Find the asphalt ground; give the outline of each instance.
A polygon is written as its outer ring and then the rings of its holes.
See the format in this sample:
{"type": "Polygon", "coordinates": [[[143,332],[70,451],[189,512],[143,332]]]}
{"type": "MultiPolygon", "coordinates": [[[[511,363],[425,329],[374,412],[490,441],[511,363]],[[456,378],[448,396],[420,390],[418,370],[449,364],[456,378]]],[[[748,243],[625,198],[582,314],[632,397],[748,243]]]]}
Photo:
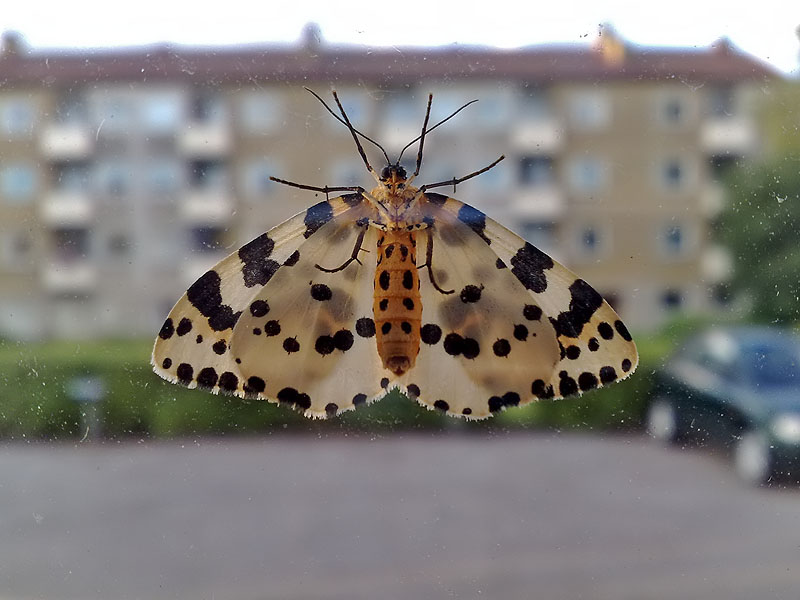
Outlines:
{"type": "Polygon", "coordinates": [[[643,437],[534,433],[467,435],[458,432],[380,437],[274,436],[262,439],[63,444],[11,444],[0,447],[0,600],[233,599],[518,599],[758,599],[800,597],[800,489],[751,489],[740,483],[724,460],[701,449],[666,449],[643,437]]]}

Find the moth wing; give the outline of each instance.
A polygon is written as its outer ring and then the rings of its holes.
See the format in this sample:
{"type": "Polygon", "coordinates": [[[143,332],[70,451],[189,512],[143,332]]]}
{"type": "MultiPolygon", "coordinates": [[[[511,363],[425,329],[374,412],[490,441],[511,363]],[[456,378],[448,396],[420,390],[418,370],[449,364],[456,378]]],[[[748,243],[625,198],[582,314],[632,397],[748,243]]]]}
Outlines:
{"type": "Polygon", "coordinates": [[[420,274],[423,309],[423,341],[415,369],[402,380],[408,393],[424,404],[471,418],[482,418],[508,406],[522,405],[539,398],[558,398],[593,389],[631,375],[638,361],[637,349],[620,318],[592,287],[554,260],[473,207],[442,195],[427,193],[420,203],[422,214],[434,224],[420,236],[433,241],[432,261],[434,279],[443,290],[454,289],[453,294],[441,294],[424,272],[420,274]],[[434,344],[425,343],[425,325],[441,327],[441,339],[434,344]],[[461,367],[455,377],[443,377],[455,364],[461,367]],[[452,334],[450,348],[446,347],[447,336],[452,334]]]}
{"type": "Polygon", "coordinates": [[[268,313],[263,315],[243,314],[233,333],[231,350],[240,361],[239,369],[244,377],[257,383],[260,397],[296,405],[311,417],[331,416],[385,396],[388,379],[377,352],[372,308],[375,252],[369,254],[365,249],[377,247],[377,230],[334,221],[323,227],[317,235],[302,245],[298,262],[289,269],[280,270],[255,299],[270,307],[268,313]],[[330,273],[317,268],[335,269],[348,261],[361,233],[364,233],[361,256],[363,264],[353,261],[340,271],[330,273]]]}
{"type": "MultiPolygon", "coordinates": [[[[172,309],[155,343],[151,362],[156,373],[173,383],[241,396],[288,402],[302,408],[308,416],[325,416],[335,411],[347,410],[363,400],[372,400],[384,394],[373,340],[355,334],[350,352],[337,349],[325,357],[315,352],[311,337],[324,323],[333,328],[331,333],[341,348],[347,345],[346,334],[335,334],[345,328],[355,332],[357,315],[371,316],[373,268],[354,262],[338,273],[325,273],[314,267],[317,262],[328,268],[340,265],[350,256],[361,228],[355,224],[359,219],[372,216],[369,207],[358,193],[318,203],[240,248],[200,277],[172,309]],[[310,293],[314,282],[326,286],[337,294],[326,310],[316,305],[310,293]],[[293,335],[301,349],[288,353],[282,342],[293,335]],[[326,388],[340,392],[336,399],[326,399],[321,391],[326,388]],[[369,359],[363,355],[361,362],[350,356],[363,354],[369,345],[369,359]],[[341,395],[349,388],[358,389],[348,398],[341,395]]],[[[366,324],[361,331],[370,332],[366,324]]]]}

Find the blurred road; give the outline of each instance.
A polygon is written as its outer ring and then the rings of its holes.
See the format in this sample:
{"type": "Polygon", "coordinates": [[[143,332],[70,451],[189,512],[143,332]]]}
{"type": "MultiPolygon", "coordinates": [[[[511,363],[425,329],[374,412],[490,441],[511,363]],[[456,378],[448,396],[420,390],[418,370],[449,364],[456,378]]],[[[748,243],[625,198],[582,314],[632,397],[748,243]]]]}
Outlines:
{"type": "Polygon", "coordinates": [[[64,445],[8,445],[0,448],[0,599],[116,600],[121,599],[314,600],[476,598],[610,599],[614,600],[800,598],[800,489],[748,489],[737,481],[726,463],[699,450],[667,450],[642,438],[514,433],[482,436],[432,434],[374,439],[279,436],[262,440],[64,445]]]}

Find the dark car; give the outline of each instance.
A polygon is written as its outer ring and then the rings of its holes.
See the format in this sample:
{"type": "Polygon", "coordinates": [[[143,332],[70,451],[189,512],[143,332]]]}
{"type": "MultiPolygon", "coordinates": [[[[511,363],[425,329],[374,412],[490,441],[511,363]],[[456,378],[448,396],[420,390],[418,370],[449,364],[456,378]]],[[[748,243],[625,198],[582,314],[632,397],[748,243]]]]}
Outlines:
{"type": "Polygon", "coordinates": [[[774,328],[741,326],[710,329],[691,338],[665,365],[657,374],[653,394],[646,417],[648,431],[654,437],[666,442],[674,442],[689,437],[723,444],[731,449],[735,467],[739,475],[748,482],[763,483],[780,476],[797,478],[800,473],[800,339],[791,332],[774,328]]]}

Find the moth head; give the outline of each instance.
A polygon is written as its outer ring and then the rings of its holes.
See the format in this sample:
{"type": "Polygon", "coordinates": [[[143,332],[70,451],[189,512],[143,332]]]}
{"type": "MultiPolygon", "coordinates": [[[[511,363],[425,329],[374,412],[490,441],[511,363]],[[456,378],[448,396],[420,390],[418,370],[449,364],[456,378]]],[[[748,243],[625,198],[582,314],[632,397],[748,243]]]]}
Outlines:
{"type": "Polygon", "coordinates": [[[408,177],[405,168],[397,164],[390,164],[382,169],[380,177],[380,181],[388,188],[394,190],[401,190],[405,188],[408,177]]]}

